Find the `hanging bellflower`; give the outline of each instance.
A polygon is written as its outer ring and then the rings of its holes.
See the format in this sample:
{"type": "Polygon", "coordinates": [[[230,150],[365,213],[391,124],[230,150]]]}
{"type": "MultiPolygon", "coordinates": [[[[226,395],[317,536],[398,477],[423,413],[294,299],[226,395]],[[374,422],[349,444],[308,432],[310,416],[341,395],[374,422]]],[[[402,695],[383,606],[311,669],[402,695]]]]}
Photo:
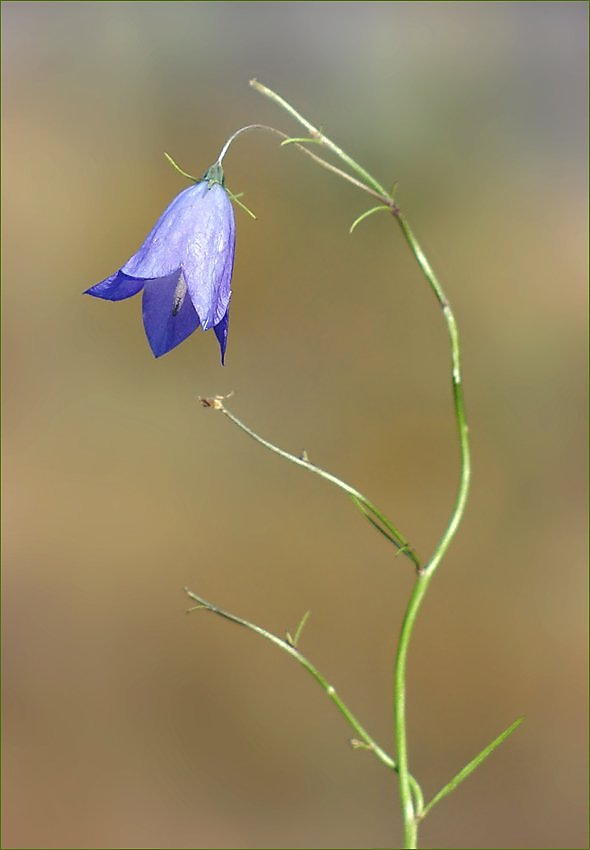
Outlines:
{"type": "Polygon", "coordinates": [[[86,290],[85,294],[113,301],[119,301],[133,296],[143,289],[143,320],[146,334],[154,356],[159,357],[177,346],[200,326],[205,330],[213,328],[219,343],[223,365],[227,342],[230,298],[235,246],[235,224],[232,203],[224,185],[223,169],[219,160],[205,174],[202,179],[180,193],[168,206],[138,251],[114,274],[86,290]]]}

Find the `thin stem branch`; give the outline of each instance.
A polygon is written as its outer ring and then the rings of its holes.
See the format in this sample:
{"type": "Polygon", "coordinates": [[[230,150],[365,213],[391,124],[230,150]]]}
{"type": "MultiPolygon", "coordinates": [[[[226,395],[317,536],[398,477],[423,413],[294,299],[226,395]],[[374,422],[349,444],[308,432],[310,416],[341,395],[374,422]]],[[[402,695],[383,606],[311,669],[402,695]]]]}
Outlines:
{"type": "MultiPolygon", "coordinates": [[[[308,157],[322,167],[332,172],[366,192],[376,199],[383,200],[381,193],[319,156],[307,148],[297,140],[280,130],[271,126],[257,123],[245,126],[237,130],[224,144],[217,159],[216,163],[221,165],[222,161],[234,140],[244,132],[254,130],[265,130],[281,137],[283,144],[293,145],[308,157]]],[[[169,155],[165,153],[166,157],[176,170],[190,179],[197,180],[182,170],[169,155]]]]}
{"type": "Polygon", "coordinates": [[[396,771],[397,767],[395,762],[376,742],[364,728],[338,694],[335,689],[319,671],[297,648],[295,644],[274,634],[259,626],[221,609],[186,588],[185,591],[189,597],[198,603],[198,608],[202,608],[258,634],[274,644],[293,657],[305,668],[320,685],[347,721],[361,741],[376,755],[378,759],[390,769],[396,771]]]}
{"type": "Polygon", "coordinates": [[[328,148],[354,171],[382,197],[388,194],[381,184],[358,163],[298,112],[282,97],[253,78],[249,84],[259,92],[275,102],[284,109],[302,125],[306,128],[312,139],[328,148]]]}
{"type": "Polygon", "coordinates": [[[292,463],[306,469],[340,488],[350,496],[353,502],[365,517],[391,542],[414,563],[417,571],[421,571],[422,567],[420,561],[407,540],[386,516],[383,512],[361,493],[350,485],[323,469],[309,461],[306,456],[296,456],[279,447],[260,436],[230,411],[224,404],[224,397],[216,396],[212,398],[200,398],[201,404],[206,407],[218,410],[240,429],[259,444],[292,463]]]}

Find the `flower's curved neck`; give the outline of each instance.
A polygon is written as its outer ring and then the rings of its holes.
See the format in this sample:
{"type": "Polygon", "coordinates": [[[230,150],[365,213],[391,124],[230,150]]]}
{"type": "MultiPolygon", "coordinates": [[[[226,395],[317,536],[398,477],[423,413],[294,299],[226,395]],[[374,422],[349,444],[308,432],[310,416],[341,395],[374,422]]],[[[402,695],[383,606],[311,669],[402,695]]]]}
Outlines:
{"type": "Polygon", "coordinates": [[[230,146],[238,136],[247,131],[259,129],[270,131],[275,133],[278,132],[276,129],[266,125],[260,124],[251,124],[243,127],[234,132],[225,143],[220,152],[215,164],[221,166],[223,158],[224,158],[230,146]]]}

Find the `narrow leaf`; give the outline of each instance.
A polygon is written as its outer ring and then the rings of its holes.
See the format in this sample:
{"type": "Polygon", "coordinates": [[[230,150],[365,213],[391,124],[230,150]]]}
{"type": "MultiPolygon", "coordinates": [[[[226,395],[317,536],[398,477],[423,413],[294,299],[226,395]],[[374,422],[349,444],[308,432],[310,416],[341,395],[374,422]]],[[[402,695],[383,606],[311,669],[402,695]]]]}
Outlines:
{"type": "Polygon", "coordinates": [[[351,235],[358,225],[365,219],[376,212],[380,211],[384,211],[391,212],[391,207],[384,205],[378,205],[366,211],[357,217],[350,227],[349,232],[351,235]]]}
{"type": "Polygon", "coordinates": [[[521,725],[525,718],[523,716],[516,720],[472,760],[452,779],[440,790],[425,808],[422,815],[422,819],[441,800],[453,791],[501,744],[521,725]]]}
{"type": "Polygon", "coordinates": [[[281,142],[281,146],[285,146],[291,144],[314,143],[318,144],[322,144],[322,138],[304,137],[293,137],[285,139],[281,142]]]}
{"type": "Polygon", "coordinates": [[[290,644],[295,648],[297,647],[302,631],[312,611],[308,610],[302,617],[296,629],[294,637],[287,633],[287,639],[290,644]]]}

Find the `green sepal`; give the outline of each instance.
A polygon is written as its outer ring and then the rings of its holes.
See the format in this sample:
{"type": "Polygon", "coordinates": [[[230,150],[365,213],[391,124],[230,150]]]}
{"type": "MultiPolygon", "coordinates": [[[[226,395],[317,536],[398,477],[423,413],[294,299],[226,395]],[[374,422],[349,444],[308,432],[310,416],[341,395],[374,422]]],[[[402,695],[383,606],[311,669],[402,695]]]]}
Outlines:
{"type": "Polygon", "coordinates": [[[201,179],[207,181],[209,190],[213,185],[218,184],[223,188],[225,182],[223,166],[218,162],[216,162],[206,171],[201,179]]]}

